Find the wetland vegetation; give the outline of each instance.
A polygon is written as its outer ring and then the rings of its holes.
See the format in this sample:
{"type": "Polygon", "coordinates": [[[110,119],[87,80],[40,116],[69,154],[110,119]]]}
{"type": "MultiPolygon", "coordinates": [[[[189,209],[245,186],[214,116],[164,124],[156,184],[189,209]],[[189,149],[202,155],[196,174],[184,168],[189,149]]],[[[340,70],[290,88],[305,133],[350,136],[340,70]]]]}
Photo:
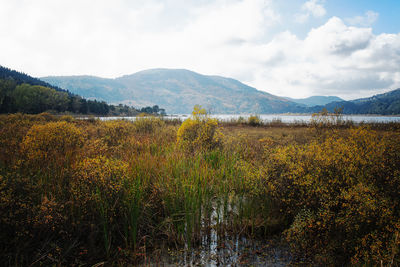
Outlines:
{"type": "MultiPolygon", "coordinates": [[[[287,124],[277,121],[264,124],[255,115],[248,120],[221,122],[211,118],[199,107],[195,107],[192,116],[184,122],[150,117],[137,118],[134,122],[122,120],[103,121],[94,119],[81,120],[68,116],[53,116],[48,114],[30,115],[17,114],[0,116],[0,251],[3,264],[16,266],[55,265],[133,265],[152,262],[166,251],[182,251],[185,261],[178,260],[174,263],[189,264],[206,256],[193,257],[196,248],[212,245],[214,250],[231,250],[236,263],[251,264],[245,257],[251,254],[259,263],[272,240],[286,252],[287,262],[320,265],[375,265],[398,266],[400,262],[400,123],[384,123],[355,125],[320,113],[311,123],[287,124]],[[236,248],[238,243],[255,240],[248,250],[236,248]]],[[[212,264],[225,264],[217,257],[212,264]]]]}

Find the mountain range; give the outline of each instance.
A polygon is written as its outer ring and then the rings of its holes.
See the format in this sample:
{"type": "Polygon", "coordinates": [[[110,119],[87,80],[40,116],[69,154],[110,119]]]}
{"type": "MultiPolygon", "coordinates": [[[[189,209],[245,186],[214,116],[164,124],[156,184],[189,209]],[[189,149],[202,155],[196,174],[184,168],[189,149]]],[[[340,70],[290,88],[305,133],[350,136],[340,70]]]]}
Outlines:
{"type": "Polygon", "coordinates": [[[371,97],[358,99],[350,101],[341,101],[329,103],[325,105],[321,106],[317,106],[309,108],[309,113],[319,112],[322,108],[326,108],[328,111],[332,111],[338,107],[343,108],[343,114],[368,114],[391,115],[400,115],[400,87],[399,89],[393,90],[386,93],[375,95],[371,97]]]}
{"type": "Polygon", "coordinates": [[[285,98],[287,99],[298,104],[303,105],[307,107],[311,107],[319,105],[324,105],[328,104],[332,102],[345,101],[341,98],[336,96],[313,96],[305,98],[301,99],[297,99],[288,97],[285,98]]]}
{"type": "Polygon", "coordinates": [[[331,111],[336,107],[343,107],[343,112],[347,114],[400,114],[400,89],[369,98],[346,101],[334,96],[316,96],[305,99],[295,99],[276,96],[246,85],[237,80],[224,77],[203,75],[184,69],[151,69],[112,79],[90,76],[55,76],[41,77],[43,81],[89,99],[95,99],[112,103],[121,103],[137,107],[159,105],[166,109],[167,113],[178,113],[183,114],[190,113],[194,105],[199,104],[213,113],[227,114],[252,113],[264,114],[271,113],[311,113],[320,111],[323,107],[331,111]]]}
{"type": "Polygon", "coordinates": [[[202,75],[188,70],[176,69],[151,69],[113,79],[107,79],[91,76],[75,76],[43,77],[42,80],[90,99],[94,98],[114,103],[122,103],[135,106],[147,106],[158,105],[164,107],[168,113],[190,113],[194,105],[199,104],[213,113],[272,113],[301,112],[304,108],[295,102],[261,91],[230,78],[202,75]]]}

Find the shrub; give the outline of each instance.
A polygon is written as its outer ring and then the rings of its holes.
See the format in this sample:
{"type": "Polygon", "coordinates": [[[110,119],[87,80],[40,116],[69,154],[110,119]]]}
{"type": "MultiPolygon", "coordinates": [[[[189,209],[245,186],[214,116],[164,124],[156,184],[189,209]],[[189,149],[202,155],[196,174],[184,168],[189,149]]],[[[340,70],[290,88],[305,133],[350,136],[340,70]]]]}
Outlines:
{"type": "Polygon", "coordinates": [[[100,123],[100,129],[102,137],[101,139],[106,145],[110,147],[119,145],[120,144],[125,141],[126,138],[131,135],[135,128],[134,124],[132,122],[121,120],[111,120],[113,121],[108,121],[100,123]]]}
{"type": "Polygon", "coordinates": [[[82,205],[92,201],[96,202],[106,200],[111,202],[116,199],[121,189],[121,187],[127,177],[128,171],[128,165],[122,161],[114,159],[109,159],[103,156],[99,156],[94,158],[87,158],[80,162],[75,166],[74,177],[72,184],[72,192],[75,199],[82,205]]]}
{"type": "Polygon", "coordinates": [[[85,159],[76,166],[71,184],[71,190],[72,200],[75,206],[76,224],[84,223],[80,226],[85,228],[87,220],[99,226],[100,230],[94,234],[94,238],[102,241],[107,257],[109,257],[112,247],[113,237],[118,236],[117,232],[121,231],[120,227],[121,209],[123,209],[122,199],[124,194],[123,185],[127,182],[128,176],[128,164],[122,161],[114,159],[110,159],[103,156],[85,159]]]}
{"type": "Polygon", "coordinates": [[[250,115],[248,119],[248,124],[252,126],[260,126],[261,124],[261,120],[259,116],[257,115],[250,115]]]}
{"type": "Polygon", "coordinates": [[[77,154],[77,150],[82,146],[84,137],[80,130],[73,124],[63,121],[58,122],[52,122],[42,125],[33,125],[27,133],[21,144],[21,149],[29,166],[34,169],[58,168],[62,168],[65,164],[70,163],[71,159],[77,154]]]}
{"type": "Polygon", "coordinates": [[[59,120],[68,122],[72,122],[74,121],[74,117],[70,115],[64,115],[60,117],[59,120]]]}
{"type": "Polygon", "coordinates": [[[196,104],[192,113],[192,116],[184,121],[178,130],[177,135],[177,142],[179,146],[189,151],[200,150],[207,150],[211,149],[215,147],[219,144],[220,140],[222,134],[218,130],[218,120],[208,117],[206,111],[196,104]]]}
{"type": "Polygon", "coordinates": [[[275,198],[275,207],[285,214],[289,223],[294,221],[287,233],[287,239],[294,250],[322,265],[342,265],[351,261],[355,263],[365,263],[374,265],[381,262],[388,264],[396,253],[393,249],[398,239],[399,228],[395,225],[399,217],[398,211],[399,199],[395,194],[393,188],[399,188],[398,167],[395,163],[398,159],[394,152],[396,148],[392,147],[390,139],[383,137],[379,138],[377,133],[369,129],[358,128],[347,131],[339,136],[338,131],[332,132],[322,143],[314,142],[301,146],[293,145],[268,151],[270,161],[265,170],[266,179],[265,184],[269,190],[269,194],[275,198]]]}
{"type": "Polygon", "coordinates": [[[24,138],[26,134],[34,123],[39,124],[43,122],[37,118],[40,115],[36,115],[35,118],[28,115],[24,115],[20,113],[11,115],[5,116],[4,115],[0,117],[0,163],[5,166],[12,167],[14,163],[18,161],[21,143],[24,138]],[[38,119],[36,122],[34,120],[38,119]]]}
{"type": "Polygon", "coordinates": [[[345,125],[345,124],[343,120],[343,108],[335,108],[333,113],[329,113],[327,109],[323,108],[320,112],[312,114],[311,123],[312,126],[316,128],[327,128],[336,126],[341,126],[345,125]]]}
{"type": "Polygon", "coordinates": [[[159,129],[165,125],[165,122],[159,118],[152,116],[138,116],[134,122],[135,131],[138,133],[142,134],[146,134],[153,133],[158,129],[159,129]]]}

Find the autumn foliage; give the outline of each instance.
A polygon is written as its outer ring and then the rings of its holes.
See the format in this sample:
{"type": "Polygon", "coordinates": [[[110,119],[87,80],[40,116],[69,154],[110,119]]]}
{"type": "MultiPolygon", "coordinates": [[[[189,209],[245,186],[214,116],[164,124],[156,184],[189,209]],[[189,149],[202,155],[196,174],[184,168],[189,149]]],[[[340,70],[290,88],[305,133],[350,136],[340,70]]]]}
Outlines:
{"type": "Polygon", "coordinates": [[[218,127],[218,120],[208,117],[205,109],[202,109],[201,106],[196,105],[192,113],[192,116],[184,121],[180,127],[177,133],[177,142],[179,146],[185,149],[190,151],[199,150],[208,150],[216,147],[220,140],[221,134],[217,127],[218,127]]]}
{"type": "Polygon", "coordinates": [[[355,126],[344,127],[334,124],[300,125],[295,127],[265,126],[251,127],[245,124],[220,126],[217,120],[211,118],[199,107],[195,107],[193,115],[180,125],[153,117],[140,118],[133,122],[121,120],[106,121],[77,119],[70,117],[54,117],[48,114],[34,115],[17,114],[0,117],[0,256],[4,265],[26,266],[33,265],[89,265],[101,262],[117,265],[133,265],[143,261],[147,253],[158,250],[161,246],[187,248],[198,245],[206,231],[212,229],[222,237],[243,235],[259,239],[278,234],[291,249],[294,261],[302,264],[327,266],[344,265],[375,265],[396,266],[400,264],[400,134],[398,127],[387,129],[385,125],[355,126]]]}

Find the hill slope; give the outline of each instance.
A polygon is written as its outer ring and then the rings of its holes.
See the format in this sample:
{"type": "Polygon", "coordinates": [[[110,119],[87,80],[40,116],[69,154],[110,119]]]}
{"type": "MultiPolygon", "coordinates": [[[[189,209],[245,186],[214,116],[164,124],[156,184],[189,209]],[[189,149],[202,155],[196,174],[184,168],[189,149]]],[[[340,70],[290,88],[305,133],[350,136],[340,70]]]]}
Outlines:
{"type": "Polygon", "coordinates": [[[11,113],[20,112],[34,114],[48,111],[58,113],[72,113],[102,115],[134,115],[139,113],[139,111],[125,106],[113,106],[103,102],[87,100],[76,94],[71,93],[58,87],[36,78],[30,76],[24,73],[0,66],[0,113],[11,113]]]}
{"type": "Polygon", "coordinates": [[[57,91],[61,91],[66,92],[66,91],[58,87],[41,80],[33,77],[21,72],[4,67],[0,65],[0,79],[3,80],[12,79],[17,85],[21,84],[26,83],[26,84],[35,85],[51,88],[56,90],[57,91]]]}
{"type": "Polygon", "coordinates": [[[254,113],[262,114],[275,113],[311,113],[318,112],[325,108],[332,112],[335,107],[343,107],[344,114],[374,114],[389,115],[400,114],[400,89],[368,98],[346,101],[336,97],[317,96],[304,99],[294,99],[279,97],[253,88],[233,79],[217,76],[206,76],[188,70],[178,69],[151,69],[113,79],[108,79],[91,76],[73,76],[43,77],[44,81],[90,99],[95,99],[113,103],[121,103],[136,106],[148,106],[159,105],[166,109],[167,113],[190,113],[194,105],[199,104],[214,113],[227,114],[254,113]],[[319,105],[310,107],[315,104],[319,105]]]}
{"type": "Polygon", "coordinates": [[[343,113],[348,114],[370,114],[391,115],[395,115],[400,114],[400,88],[383,94],[379,94],[368,98],[363,98],[350,101],[342,101],[330,103],[326,105],[313,107],[309,109],[309,112],[317,112],[324,108],[325,108],[329,111],[333,111],[334,108],[341,107],[343,108],[343,113]]]}
{"type": "Polygon", "coordinates": [[[151,106],[156,104],[165,108],[168,113],[190,113],[194,105],[199,104],[214,113],[269,113],[302,112],[303,107],[286,99],[275,96],[265,92],[259,91],[236,80],[217,76],[206,76],[188,70],[178,69],[150,69],[114,79],[107,79],[89,76],[44,77],[43,80],[88,98],[94,98],[109,102],[129,104],[135,106],[151,106]]]}

